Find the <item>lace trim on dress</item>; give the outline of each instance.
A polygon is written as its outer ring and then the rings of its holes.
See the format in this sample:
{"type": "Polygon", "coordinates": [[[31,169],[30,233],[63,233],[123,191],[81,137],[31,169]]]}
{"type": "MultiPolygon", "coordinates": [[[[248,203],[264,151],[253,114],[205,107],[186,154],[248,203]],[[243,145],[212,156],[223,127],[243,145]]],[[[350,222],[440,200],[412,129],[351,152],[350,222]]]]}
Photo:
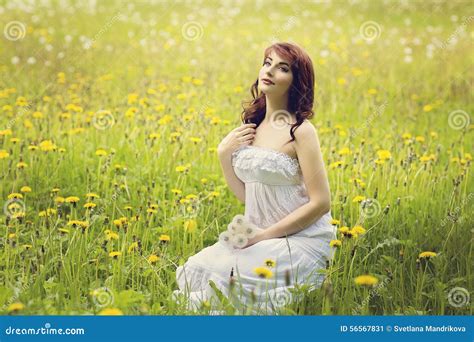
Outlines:
{"type": "Polygon", "coordinates": [[[256,146],[245,145],[240,147],[232,153],[232,166],[236,165],[240,168],[250,170],[259,167],[264,170],[276,173],[282,170],[287,171],[288,176],[295,176],[299,174],[300,170],[299,164],[297,159],[292,157],[285,153],[268,148],[256,146]],[[287,167],[282,168],[281,161],[283,161],[287,167]],[[238,153],[243,152],[247,149],[248,153],[238,153]]]}

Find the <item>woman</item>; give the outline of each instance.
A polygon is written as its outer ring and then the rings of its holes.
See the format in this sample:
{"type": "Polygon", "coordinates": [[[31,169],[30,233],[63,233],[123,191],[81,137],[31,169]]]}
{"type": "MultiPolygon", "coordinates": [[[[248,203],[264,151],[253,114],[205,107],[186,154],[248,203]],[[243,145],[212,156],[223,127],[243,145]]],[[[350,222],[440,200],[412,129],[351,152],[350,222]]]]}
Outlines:
{"type": "Polygon", "coordinates": [[[253,99],[244,108],[242,115],[243,124],[230,132],[218,146],[218,154],[226,181],[239,200],[245,203],[245,217],[262,230],[243,248],[231,250],[219,242],[190,257],[184,265],[177,268],[176,277],[180,290],[173,291],[175,295],[184,292],[189,295],[189,307],[199,309],[202,300],[215,299],[215,293],[207,282],[211,279],[225,295],[229,296],[230,275],[240,303],[271,312],[292,300],[289,289],[296,283],[309,283],[318,288],[325,276],[320,270],[325,268],[327,260],[333,258],[329,243],[335,236],[335,228],[331,224],[329,184],[315,127],[307,120],[313,116],[314,74],[311,58],[299,47],[289,43],[276,43],[265,50],[264,59],[258,78],[251,88],[253,99]]]}

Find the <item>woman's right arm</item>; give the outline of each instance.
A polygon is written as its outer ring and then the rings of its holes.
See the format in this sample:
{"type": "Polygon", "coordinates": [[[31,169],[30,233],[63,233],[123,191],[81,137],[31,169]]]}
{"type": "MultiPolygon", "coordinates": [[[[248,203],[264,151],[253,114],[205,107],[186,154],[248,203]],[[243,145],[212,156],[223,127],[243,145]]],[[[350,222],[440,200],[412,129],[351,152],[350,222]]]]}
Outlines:
{"type": "Polygon", "coordinates": [[[221,142],[218,147],[217,150],[222,170],[227,183],[236,196],[241,202],[245,203],[245,183],[240,180],[235,173],[232,164],[232,153],[242,145],[248,145],[253,141],[255,134],[255,124],[244,124],[231,131],[221,142]]]}

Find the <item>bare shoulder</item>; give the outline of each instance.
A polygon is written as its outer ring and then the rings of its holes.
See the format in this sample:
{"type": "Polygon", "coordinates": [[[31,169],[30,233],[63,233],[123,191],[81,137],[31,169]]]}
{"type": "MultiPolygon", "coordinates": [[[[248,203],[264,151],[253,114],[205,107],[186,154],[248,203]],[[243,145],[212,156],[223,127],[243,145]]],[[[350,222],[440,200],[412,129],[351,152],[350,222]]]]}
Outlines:
{"type": "Polygon", "coordinates": [[[308,120],[304,120],[303,122],[294,132],[297,144],[298,145],[304,142],[306,143],[317,140],[317,132],[315,126],[308,120]]]}

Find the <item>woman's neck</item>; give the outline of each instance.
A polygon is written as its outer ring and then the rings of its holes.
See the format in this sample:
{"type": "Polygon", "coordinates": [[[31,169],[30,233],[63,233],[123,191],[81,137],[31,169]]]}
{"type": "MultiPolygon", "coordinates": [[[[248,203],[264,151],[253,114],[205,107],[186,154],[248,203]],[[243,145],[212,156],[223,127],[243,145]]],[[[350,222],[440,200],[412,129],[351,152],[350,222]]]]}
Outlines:
{"type": "MultiPolygon", "coordinates": [[[[272,122],[275,118],[277,116],[281,117],[282,112],[285,112],[289,113],[288,108],[288,95],[284,96],[273,97],[266,95],[266,110],[265,117],[263,121],[264,123],[268,123],[272,122]]],[[[291,117],[288,118],[288,120],[292,120],[293,114],[290,113],[291,117]]]]}

